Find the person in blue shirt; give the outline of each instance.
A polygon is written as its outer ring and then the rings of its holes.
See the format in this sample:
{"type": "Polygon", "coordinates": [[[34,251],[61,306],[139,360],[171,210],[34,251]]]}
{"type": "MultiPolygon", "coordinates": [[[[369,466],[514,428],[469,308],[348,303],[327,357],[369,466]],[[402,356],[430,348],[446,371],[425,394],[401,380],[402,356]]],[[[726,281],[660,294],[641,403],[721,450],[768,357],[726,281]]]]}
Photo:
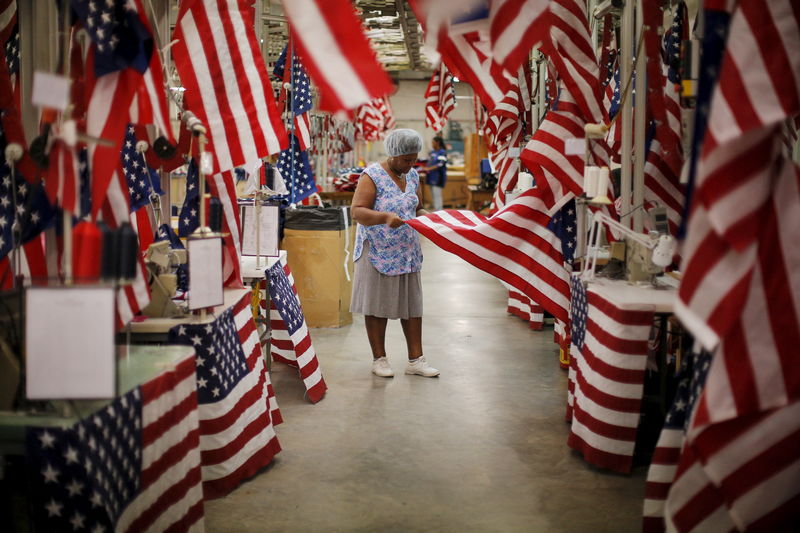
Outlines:
{"type": "Polygon", "coordinates": [[[447,154],[443,138],[439,136],[435,136],[432,141],[433,150],[429,154],[427,165],[424,169],[427,172],[426,183],[430,188],[432,194],[433,204],[433,210],[439,210],[443,209],[443,201],[442,194],[447,178],[446,174],[447,154]]]}

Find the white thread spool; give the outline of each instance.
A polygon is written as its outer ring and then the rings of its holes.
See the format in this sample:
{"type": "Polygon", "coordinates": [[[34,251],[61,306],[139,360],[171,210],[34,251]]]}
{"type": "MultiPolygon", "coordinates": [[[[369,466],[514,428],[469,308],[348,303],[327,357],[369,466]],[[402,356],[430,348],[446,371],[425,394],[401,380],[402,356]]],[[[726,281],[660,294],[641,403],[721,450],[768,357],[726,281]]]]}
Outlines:
{"type": "Polygon", "coordinates": [[[522,191],[526,191],[533,187],[533,177],[531,173],[525,172],[520,172],[518,176],[517,188],[522,191]]]}
{"type": "Polygon", "coordinates": [[[584,191],[588,199],[597,196],[598,190],[599,168],[594,166],[585,166],[584,171],[584,191]]]}

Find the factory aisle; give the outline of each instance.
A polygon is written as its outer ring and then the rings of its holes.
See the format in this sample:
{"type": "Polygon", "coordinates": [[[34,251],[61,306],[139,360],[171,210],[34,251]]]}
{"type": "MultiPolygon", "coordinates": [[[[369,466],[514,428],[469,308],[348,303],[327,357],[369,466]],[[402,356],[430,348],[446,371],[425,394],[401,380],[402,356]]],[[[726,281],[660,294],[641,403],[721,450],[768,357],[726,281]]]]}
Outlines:
{"type": "Polygon", "coordinates": [[[283,450],[268,468],[227,497],[206,504],[207,532],[328,531],[397,532],[606,532],[639,531],[646,469],[639,468],[629,477],[594,470],[566,447],[567,427],[564,421],[567,375],[559,367],[551,327],[536,333],[520,320],[506,314],[506,292],[498,281],[427,242],[423,242],[424,335],[425,353],[431,364],[442,371],[440,379],[404,375],[405,346],[399,322],[391,322],[387,334],[387,351],[396,375],[393,379],[377,378],[370,373],[371,358],[361,316],[355,316],[354,325],[338,329],[314,329],[311,334],[329,390],[323,401],[313,406],[303,399],[303,388],[293,369],[274,363],[272,377],[285,423],[276,427],[283,450]]]}

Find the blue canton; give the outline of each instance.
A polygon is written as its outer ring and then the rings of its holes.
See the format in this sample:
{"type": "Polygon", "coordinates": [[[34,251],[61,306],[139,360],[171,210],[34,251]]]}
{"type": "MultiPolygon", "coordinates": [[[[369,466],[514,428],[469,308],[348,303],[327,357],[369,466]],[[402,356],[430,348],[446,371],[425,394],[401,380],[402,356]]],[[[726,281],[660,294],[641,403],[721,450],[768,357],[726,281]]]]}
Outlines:
{"type": "Polygon", "coordinates": [[[290,134],[290,147],[281,152],[276,165],[281,174],[286,182],[287,189],[289,190],[289,199],[290,203],[296,203],[301,201],[316,192],[316,186],[308,155],[306,151],[300,150],[300,143],[296,136],[290,134]]]}
{"type": "Polygon", "coordinates": [[[195,349],[196,356],[198,401],[201,405],[217,402],[225,398],[250,371],[241,344],[232,311],[228,308],[213,323],[199,324],[183,324],[172,328],[169,332],[169,343],[189,345],[195,349]]]}
{"type": "Polygon", "coordinates": [[[573,260],[577,243],[577,236],[576,215],[575,200],[573,199],[566,203],[551,219],[548,225],[548,229],[554,233],[560,240],[561,244],[561,250],[565,264],[571,265],[573,260]]]}
{"type": "Polygon", "coordinates": [[[16,23],[13,30],[5,45],[5,58],[10,76],[19,73],[20,59],[20,42],[19,27],[16,23]]]}
{"type": "MultiPolygon", "coordinates": [[[[299,115],[312,109],[312,98],[310,81],[297,55],[293,53],[292,70],[292,89],[294,92],[291,100],[292,104],[292,111],[294,115],[299,115]]],[[[288,45],[283,50],[274,67],[273,74],[280,79],[284,79],[287,51],[288,45]]]]}
{"type": "Polygon", "coordinates": [[[290,335],[292,335],[301,328],[304,322],[304,318],[298,297],[294,292],[288,278],[280,262],[276,262],[276,264],[269,268],[266,273],[269,279],[269,288],[270,296],[283,320],[290,335]]]}
{"type": "Polygon", "coordinates": [[[570,318],[571,322],[571,341],[578,349],[582,350],[584,345],[585,338],[586,324],[588,313],[588,307],[586,289],[583,283],[577,275],[572,275],[571,306],[570,318]]]}
{"type": "Polygon", "coordinates": [[[184,202],[179,217],[178,232],[181,237],[185,237],[191,234],[199,225],[199,177],[197,164],[193,158],[188,166],[186,178],[186,192],[184,202]]]}
{"type": "Polygon", "coordinates": [[[29,459],[35,470],[31,472],[34,496],[42,512],[36,514],[37,530],[48,531],[87,531],[96,533],[113,531],[117,519],[139,491],[141,464],[141,431],[142,425],[140,391],[137,387],[126,394],[116,398],[105,408],[69,428],[30,428],[27,433],[26,444],[29,459]]]}
{"type": "Polygon", "coordinates": [[[123,172],[126,178],[130,199],[130,208],[133,212],[148,204],[151,196],[155,192],[158,196],[163,194],[158,173],[147,165],[143,154],[136,150],[136,139],[133,125],[129,123],[121,152],[121,160],[123,172]]]}

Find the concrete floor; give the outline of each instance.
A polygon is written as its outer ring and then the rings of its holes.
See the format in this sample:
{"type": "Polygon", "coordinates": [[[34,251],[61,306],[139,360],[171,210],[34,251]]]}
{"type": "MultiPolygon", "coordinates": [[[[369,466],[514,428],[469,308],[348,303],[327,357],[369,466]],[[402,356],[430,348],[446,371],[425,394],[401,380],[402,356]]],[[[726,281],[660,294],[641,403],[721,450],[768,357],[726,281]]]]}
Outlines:
{"type": "Polygon", "coordinates": [[[641,468],[629,477],[593,470],[566,446],[567,428],[564,419],[567,379],[558,364],[551,326],[540,332],[531,331],[524,322],[506,314],[506,292],[497,280],[424,241],[423,285],[425,298],[424,347],[430,363],[441,370],[440,379],[404,375],[405,346],[399,322],[390,322],[387,338],[389,357],[397,375],[393,379],[377,378],[370,373],[371,356],[360,316],[348,328],[312,330],[312,337],[329,391],[316,406],[304,401],[302,385],[293,368],[273,364],[272,378],[285,423],[276,427],[283,450],[268,468],[226,497],[206,504],[206,527],[209,532],[359,531],[364,532],[640,532],[645,470],[641,468]]]}

